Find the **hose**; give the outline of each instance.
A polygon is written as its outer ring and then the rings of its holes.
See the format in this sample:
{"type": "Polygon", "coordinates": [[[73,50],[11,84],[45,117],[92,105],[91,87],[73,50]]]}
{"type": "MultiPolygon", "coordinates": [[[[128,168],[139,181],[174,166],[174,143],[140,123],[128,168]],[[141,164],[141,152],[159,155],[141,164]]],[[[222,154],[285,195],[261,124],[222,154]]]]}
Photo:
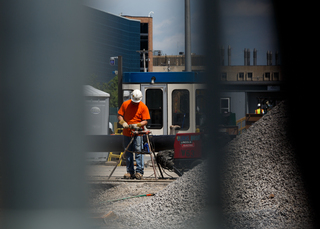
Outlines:
{"type": "Polygon", "coordinates": [[[113,202],[127,199],[141,197],[148,196],[152,196],[156,195],[153,193],[149,193],[151,194],[145,194],[133,196],[127,197],[122,198],[118,199],[111,200],[100,202],[100,204],[103,203],[108,202],[106,203],[113,202]]]}

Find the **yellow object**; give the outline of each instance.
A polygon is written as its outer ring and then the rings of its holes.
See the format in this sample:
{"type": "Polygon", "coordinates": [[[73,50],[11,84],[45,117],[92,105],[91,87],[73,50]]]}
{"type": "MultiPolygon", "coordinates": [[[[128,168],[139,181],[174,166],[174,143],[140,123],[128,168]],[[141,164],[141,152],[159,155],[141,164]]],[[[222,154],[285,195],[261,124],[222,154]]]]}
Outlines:
{"type": "Polygon", "coordinates": [[[114,122],[114,134],[117,135],[122,135],[123,130],[122,126],[121,128],[119,127],[118,129],[118,122],[114,122]]]}
{"type": "Polygon", "coordinates": [[[119,156],[119,154],[114,154],[111,152],[109,152],[108,160],[106,161],[111,161],[113,157],[114,158],[118,158],[116,159],[120,160],[118,164],[118,166],[120,166],[122,161],[121,156],[122,158],[123,152],[121,152],[119,156]]]}
{"type": "Polygon", "coordinates": [[[117,128],[115,132],[115,135],[123,135],[123,128],[117,128]]]}
{"type": "Polygon", "coordinates": [[[236,123],[237,127],[239,123],[240,124],[239,133],[240,134],[242,134],[242,132],[245,128],[246,130],[245,122],[244,124],[242,123],[246,121],[246,117],[244,117],[240,119],[236,121],[236,123]]]}
{"type": "Polygon", "coordinates": [[[264,114],[264,110],[260,108],[259,108],[255,110],[255,114],[264,114]]]}

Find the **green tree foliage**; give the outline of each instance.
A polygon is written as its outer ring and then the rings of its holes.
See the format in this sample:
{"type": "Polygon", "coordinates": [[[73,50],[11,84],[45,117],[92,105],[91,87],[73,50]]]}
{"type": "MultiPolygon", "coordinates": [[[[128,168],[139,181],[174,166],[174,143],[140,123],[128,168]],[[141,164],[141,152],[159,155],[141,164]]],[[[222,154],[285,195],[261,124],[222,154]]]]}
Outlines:
{"type": "Polygon", "coordinates": [[[107,83],[102,83],[97,80],[98,77],[96,75],[92,74],[89,78],[88,80],[88,84],[102,91],[106,92],[110,94],[110,102],[109,106],[112,107],[118,107],[118,77],[117,75],[111,80],[107,83]]]}

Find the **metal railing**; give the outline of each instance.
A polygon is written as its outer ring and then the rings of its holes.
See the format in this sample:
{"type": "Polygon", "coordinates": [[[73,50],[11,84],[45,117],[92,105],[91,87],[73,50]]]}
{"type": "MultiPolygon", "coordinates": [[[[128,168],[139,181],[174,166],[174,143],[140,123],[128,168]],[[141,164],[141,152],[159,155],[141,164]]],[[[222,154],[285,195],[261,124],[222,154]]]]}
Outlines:
{"type": "Polygon", "coordinates": [[[246,123],[245,125],[246,117],[244,117],[236,121],[236,125],[238,126],[238,133],[239,135],[243,133],[242,132],[245,128],[246,130],[246,123]]]}

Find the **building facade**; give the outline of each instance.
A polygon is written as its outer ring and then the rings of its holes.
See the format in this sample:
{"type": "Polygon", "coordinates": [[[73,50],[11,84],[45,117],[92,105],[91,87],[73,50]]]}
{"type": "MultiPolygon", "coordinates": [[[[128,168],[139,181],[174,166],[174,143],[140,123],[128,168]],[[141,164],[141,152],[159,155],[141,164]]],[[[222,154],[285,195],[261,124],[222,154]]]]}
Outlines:
{"type": "Polygon", "coordinates": [[[147,72],[153,72],[153,19],[152,17],[132,16],[122,15],[126,18],[140,21],[140,48],[135,51],[140,51],[140,72],[144,72],[145,68],[147,72]],[[144,64],[143,51],[145,51],[145,62],[144,64]]]}
{"type": "MultiPolygon", "coordinates": [[[[257,65],[256,55],[257,50],[253,49],[253,65],[250,65],[250,50],[245,50],[244,61],[244,65],[239,66],[231,65],[231,49],[229,46],[228,51],[227,65],[226,66],[223,54],[221,59],[220,74],[219,76],[221,81],[220,106],[220,113],[230,112],[235,113],[237,119],[243,118],[248,113],[254,113],[258,103],[261,103],[263,107],[267,111],[267,103],[270,108],[278,104],[283,98],[282,88],[283,76],[281,66],[277,65],[272,65],[272,61],[267,61],[267,65],[257,65]]],[[[185,70],[185,58],[183,54],[181,55],[159,56],[154,56],[154,72],[180,72],[185,70]]],[[[192,55],[192,71],[204,71],[205,56],[197,55],[192,55]]],[[[267,55],[268,60],[272,59],[269,52],[267,55]]]]}
{"type": "Polygon", "coordinates": [[[220,112],[231,112],[236,114],[236,119],[243,118],[248,113],[254,113],[258,103],[260,103],[267,112],[268,106],[271,108],[279,103],[283,98],[282,88],[283,82],[283,74],[280,66],[268,65],[264,66],[221,66],[221,72],[220,74],[221,84],[220,112]]]}
{"type": "Polygon", "coordinates": [[[85,7],[87,15],[89,32],[90,36],[88,41],[90,61],[89,65],[91,70],[88,74],[96,76],[99,82],[109,82],[115,75],[113,72],[118,69],[118,62],[117,59],[114,66],[110,66],[110,57],[123,56],[123,72],[140,72],[140,62],[139,53],[135,51],[140,50],[140,21],[119,16],[88,7],[85,7]]]}
{"type": "MultiPolygon", "coordinates": [[[[156,72],[180,72],[185,71],[185,55],[181,54],[182,55],[174,55],[154,56],[153,59],[153,71],[156,72]]],[[[204,58],[206,58],[202,55],[197,55],[191,54],[192,71],[203,71],[204,69],[204,58]]]]}
{"type": "Polygon", "coordinates": [[[265,65],[262,65],[258,66],[221,66],[221,81],[251,81],[255,82],[262,81],[282,81],[281,67],[279,66],[265,65]]]}

